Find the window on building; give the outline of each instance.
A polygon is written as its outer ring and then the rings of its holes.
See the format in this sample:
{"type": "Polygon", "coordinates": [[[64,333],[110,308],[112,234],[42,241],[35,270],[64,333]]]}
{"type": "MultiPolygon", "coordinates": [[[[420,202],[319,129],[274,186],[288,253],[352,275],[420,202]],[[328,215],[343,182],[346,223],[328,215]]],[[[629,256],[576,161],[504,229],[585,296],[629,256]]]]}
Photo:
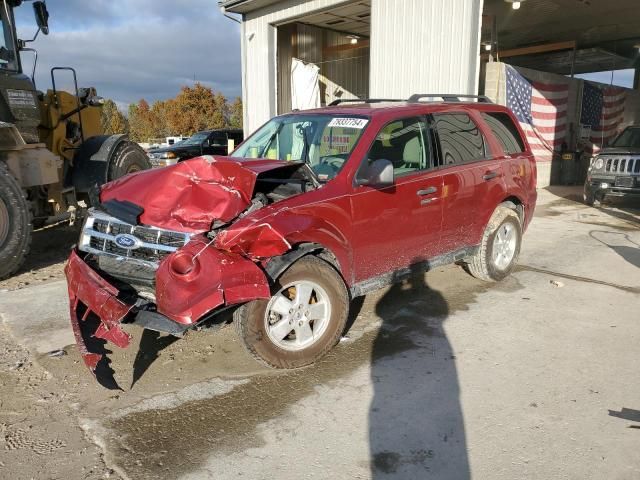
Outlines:
{"type": "Polygon", "coordinates": [[[439,140],[441,152],[441,161],[443,165],[454,165],[483,159],[486,157],[485,150],[485,142],[482,134],[473,120],[467,114],[459,113],[453,114],[433,114],[434,121],[439,140]]]}

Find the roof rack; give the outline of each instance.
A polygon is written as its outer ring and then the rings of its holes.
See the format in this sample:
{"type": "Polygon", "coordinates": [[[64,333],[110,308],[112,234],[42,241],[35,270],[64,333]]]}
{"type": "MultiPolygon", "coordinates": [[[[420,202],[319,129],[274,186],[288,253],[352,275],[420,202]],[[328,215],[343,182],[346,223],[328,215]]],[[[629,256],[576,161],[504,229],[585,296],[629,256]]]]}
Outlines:
{"type": "Polygon", "coordinates": [[[337,99],[331,102],[328,106],[335,106],[339,105],[343,103],[371,103],[394,102],[404,102],[407,100],[395,99],[360,99],[356,98],[354,99],[337,99]]]}
{"type": "Polygon", "coordinates": [[[459,102],[463,99],[476,99],[480,103],[494,103],[487,96],[481,95],[470,95],[448,94],[413,94],[408,100],[409,103],[418,103],[421,99],[426,98],[442,98],[443,101],[448,102],[459,102]]]}

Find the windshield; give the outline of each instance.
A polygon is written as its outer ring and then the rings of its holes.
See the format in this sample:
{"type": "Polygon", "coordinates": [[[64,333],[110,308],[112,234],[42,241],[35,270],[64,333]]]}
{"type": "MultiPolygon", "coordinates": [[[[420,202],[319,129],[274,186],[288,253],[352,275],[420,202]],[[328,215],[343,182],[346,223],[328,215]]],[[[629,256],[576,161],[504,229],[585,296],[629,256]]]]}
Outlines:
{"type": "Polygon", "coordinates": [[[612,144],[613,148],[614,147],[640,148],[640,127],[628,127],[616,138],[612,144]]]}
{"type": "Polygon", "coordinates": [[[200,144],[207,138],[209,134],[206,132],[200,132],[195,134],[189,138],[185,140],[180,143],[182,145],[198,145],[200,144]]]}
{"type": "Polygon", "coordinates": [[[231,157],[260,158],[277,159],[285,161],[303,161],[309,165],[321,181],[331,180],[341,169],[350,155],[368,122],[368,118],[356,117],[340,117],[332,115],[304,114],[293,114],[274,118],[268,122],[232,153],[231,157]]]}
{"type": "Polygon", "coordinates": [[[0,34],[0,69],[7,70],[17,71],[18,67],[14,44],[13,31],[11,25],[11,13],[7,2],[3,2],[0,6],[1,27],[2,31],[0,34]]]}

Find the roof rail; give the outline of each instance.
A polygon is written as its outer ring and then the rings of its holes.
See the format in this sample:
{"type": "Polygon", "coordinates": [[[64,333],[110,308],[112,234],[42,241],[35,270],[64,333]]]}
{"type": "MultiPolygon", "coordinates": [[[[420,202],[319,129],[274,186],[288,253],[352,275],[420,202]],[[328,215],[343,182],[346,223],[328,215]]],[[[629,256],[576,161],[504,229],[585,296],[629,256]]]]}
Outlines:
{"type": "Polygon", "coordinates": [[[480,103],[493,103],[487,96],[481,95],[471,95],[449,94],[413,94],[408,100],[409,103],[415,103],[419,102],[422,98],[435,98],[433,97],[441,98],[446,102],[459,102],[463,99],[476,99],[480,103]]]}
{"type": "Polygon", "coordinates": [[[343,103],[371,103],[394,102],[406,102],[406,100],[398,99],[362,99],[356,98],[354,99],[337,99],[331,102],[328,106],[335,106],[339,105],[343,103]]]}

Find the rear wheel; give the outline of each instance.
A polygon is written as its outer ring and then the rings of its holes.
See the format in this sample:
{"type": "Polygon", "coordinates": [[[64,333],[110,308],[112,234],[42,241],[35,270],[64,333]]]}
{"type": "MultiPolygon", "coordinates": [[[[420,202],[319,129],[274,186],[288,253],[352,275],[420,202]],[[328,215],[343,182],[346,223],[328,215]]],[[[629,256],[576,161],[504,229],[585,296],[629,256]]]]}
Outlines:
{"type": "Polygon", "coordinates": [[[0,279],[4,279],[14,273],[21,267],[30,248],[32,228],[29,206],[21,188],[4,163],[0,163],[0,279]]]}
{"type": "Polygon", "coordinates": [[[345,327],[348,310],[348,292],[342,279],[335,269],[325,262],[313,256],[306,256],[292,265],[280,278],[274,287],[272,297],[268,300],[255,300],[239,308],[234,315],[235,325],[240,338],[251,355],[265,365],[276,368],[295,368],[310,364],[324,356],[338,341],[345,327]]]}
{"type": "Polygon", "coordinates": [[[128,174],[152,168],[152,166],[147,155],[141,147],[135,143],[130,141],[124,141],[117,146],[109,164],[108,181],[114,180],[128,174]]]}
{"type": "Polygon", "coordinates": [[[522,236],[522,227],[517,212],[506,206],[500,204],[494,212],[485,229],[481,243],[476,253],[467,265],[467,270],[472,276],[485,281],[499,281],[507,277],[514,270],[519,255],[522,236]]]}

